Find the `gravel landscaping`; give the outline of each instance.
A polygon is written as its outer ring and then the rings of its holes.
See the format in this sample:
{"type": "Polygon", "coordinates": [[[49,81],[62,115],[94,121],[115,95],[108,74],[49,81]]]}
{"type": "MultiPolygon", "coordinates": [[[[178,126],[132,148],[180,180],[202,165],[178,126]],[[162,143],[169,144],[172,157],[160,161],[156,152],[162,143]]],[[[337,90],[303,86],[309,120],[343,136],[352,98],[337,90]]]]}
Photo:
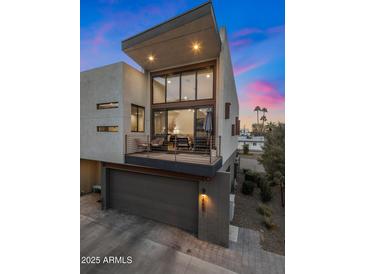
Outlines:
{"type": "Polygon", "coordinates": [[[265,204],[272,209],[272,220],[275,225],[275,227],[270,230],[263,225],[263,221],[264,217],[258,213],[257,209],[260,203],[262,203],[260,197],[260,190],[256,186],[252,195],[245,195],[240,191],[242,190],[243,174],[239,172],[238,182],[235,199],[235,208],[234,217],[232,221],[232,225],[256,230],[260,232],[261,238],[261,244],[264,249],[281,255],[285,255],[285,209],[281,205],[280,186],[276,186],[272,187],[273,199],[265,204]]]}

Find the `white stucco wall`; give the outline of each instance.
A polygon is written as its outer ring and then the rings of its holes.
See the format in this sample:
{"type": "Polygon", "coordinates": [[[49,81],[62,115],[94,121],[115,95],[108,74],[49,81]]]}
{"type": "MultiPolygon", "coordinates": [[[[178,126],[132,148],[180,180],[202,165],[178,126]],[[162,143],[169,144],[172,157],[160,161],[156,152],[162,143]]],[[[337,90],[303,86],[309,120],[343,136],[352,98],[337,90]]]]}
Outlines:
{"type": "Polygon", "coordinates": [[[230,52],[225,29],[221,27],[220,33],[222,44],[221,52],[218,61],[217,105],[217,116],[218,136],[221,136],[221,147],[222,151],[221,154],[223,158],[223,164],[228,159],[237,148],[238,144],[238,136],[231,136],[231,130],[232,124],[235,124],[235,118],[239,116],[239,106],[231,59],[230,52]],[[225,120],[225,103],[227,102],[231,103],[230,112],[230,118],[225,120]]]}
{"type": "Polygon", "coordinates": [[[145,129],[144,133],[133,133],[133,135],[144,135],[148,134],[150,126],[149,127],[150,122],[149,97],[149,93],[147,87],[147,74],[144,74],[127,64],[123,62],[123,69],[122,88],[123,92],[122,96],[123,104],[123,116],[124,134],[131,134],[131,104],[145,107],[145,129]]]}

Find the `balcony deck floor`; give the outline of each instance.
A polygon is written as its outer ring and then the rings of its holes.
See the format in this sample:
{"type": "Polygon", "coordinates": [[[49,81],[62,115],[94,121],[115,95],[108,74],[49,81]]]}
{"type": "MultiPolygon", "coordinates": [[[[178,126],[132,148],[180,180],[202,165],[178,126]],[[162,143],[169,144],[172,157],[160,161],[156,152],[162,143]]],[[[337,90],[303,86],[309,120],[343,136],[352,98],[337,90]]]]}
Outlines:
{"type": "Polygon", "coordinates": [[[175,155],[174,153],[162,152],[158,151],[154,151],[152,152],[138,152],[130,154],[127,154],[130,156],[146,158],[152,159],[163,160],[167,161],[188,163],[195,164],[206,165],[210,165],[212,166],[216,164],[216,163],[220,158],[221,157],[212,156],[210,160],[210,158],[208,154],[185,153],[182,152],[176,153],[176,161],[175,159],[175,155]]]}

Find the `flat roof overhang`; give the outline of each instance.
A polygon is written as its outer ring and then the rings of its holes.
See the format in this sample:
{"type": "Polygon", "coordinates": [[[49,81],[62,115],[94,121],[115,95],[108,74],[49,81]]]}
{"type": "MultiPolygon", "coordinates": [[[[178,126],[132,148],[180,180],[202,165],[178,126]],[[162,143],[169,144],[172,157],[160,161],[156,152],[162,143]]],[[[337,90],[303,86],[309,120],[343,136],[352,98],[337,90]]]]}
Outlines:
{"type": "Polygon", "coordinates": [[[214,14],[212,3],[210,1],[197,7],[167,21],[129,38],[122,42],[122,50],[138,64],[144,69],[149,71],[178,66],[184,64],[194,63],[218,58],[221,47],[221,42],[214,14]],[[194,44],[199,44],[199,50],[192,49],[194,44]],[[153,61],[149,60],[149,56],[153,56],[153,61]]]}

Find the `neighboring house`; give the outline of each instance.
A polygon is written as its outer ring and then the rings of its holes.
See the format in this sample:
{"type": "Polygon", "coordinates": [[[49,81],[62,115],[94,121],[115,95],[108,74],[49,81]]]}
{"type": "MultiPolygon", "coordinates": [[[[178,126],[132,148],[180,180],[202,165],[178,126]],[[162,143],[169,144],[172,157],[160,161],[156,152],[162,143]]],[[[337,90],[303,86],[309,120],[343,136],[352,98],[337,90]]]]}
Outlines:
{"type": "Polygon", "coordinates": [[[122,50],[143,68],[144,73],[123,62],[81,72],[81,191],[90,192],[92,184],[102,184],[102,205],[104,209],[112,208],[149,218],[181,228],[195,234],[201,239],[228,247],[229,235],[229,196],[234,177],[234,163],[237,152],[237,140],[239,132],[238,102],[229,48],[225,29],[218,30],[212,4],[209,2],[121,42],[122,50]]]}
{"type": "Polygon", "coordinates": [[[263,150],[264,143],[265,139],[264,136],[260,136],[244,135],[240,135],[238,139],[238,148],[239,150],[243,150],[243,147],[246,143],[249,147],[249,151],[258,152],[262,152],[263,150]]]}

